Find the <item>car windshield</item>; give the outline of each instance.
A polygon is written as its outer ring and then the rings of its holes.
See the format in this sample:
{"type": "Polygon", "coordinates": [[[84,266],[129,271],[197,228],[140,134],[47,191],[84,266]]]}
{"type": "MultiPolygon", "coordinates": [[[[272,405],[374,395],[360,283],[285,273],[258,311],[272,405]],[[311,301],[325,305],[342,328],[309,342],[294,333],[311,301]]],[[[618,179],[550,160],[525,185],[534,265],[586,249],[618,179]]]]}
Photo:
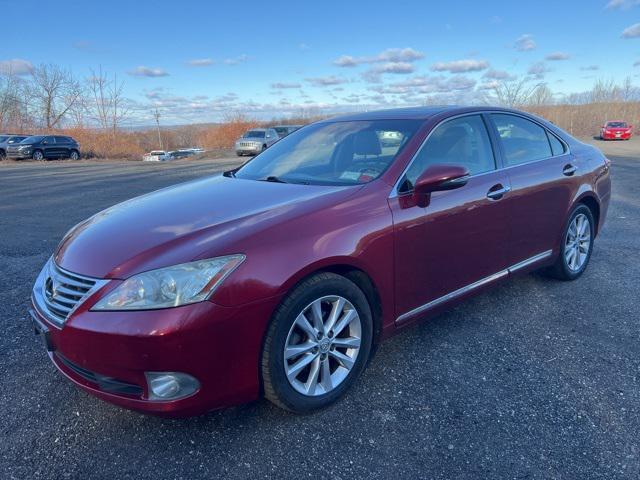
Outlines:
{"type": "Polygon", "coordinates": [[[253,130],[246,132],[243,136],[243,138],[264,138],[265,136],[265,131],[259,130],[253,130]]]}
{"type": "Polygon", "coordinates": [[[625,122],[609,122],[607,125],[607,127],[612,128],[625,128],[627,127],[627,123],[625,122]]]}
{"type": "Polygon", "coordinates": [[[27,137],[21,136],[13,136],[8,138],[8,143],[19,143],[24,139],[27,137]]]}
{"type": "Polygon", "coordinates": [[[273,127],[274,130],[280,135],[282,135],[288,133],[288,127],[273,127]]]}
{"type": "Polygon", "coordinates": [[[239,178],[321,185],[352,185],[366,183],[379,177],[389,166],[408,141],[419,128],[421,120],[373,120],[344,122],[320,123],[297,130],[269,148],[239,169],[234,175],[239,178]],[[398,132],[401,141],[390,144],[381,142],[381,136],[388,131],[398,132]]]}
{"type": "Polygon", "coordinates": [[[43,136],[31,136],[22,140],[20,143],[28,144],[32,143],[36,143],[40,141],[45,137],[43,136]]]}

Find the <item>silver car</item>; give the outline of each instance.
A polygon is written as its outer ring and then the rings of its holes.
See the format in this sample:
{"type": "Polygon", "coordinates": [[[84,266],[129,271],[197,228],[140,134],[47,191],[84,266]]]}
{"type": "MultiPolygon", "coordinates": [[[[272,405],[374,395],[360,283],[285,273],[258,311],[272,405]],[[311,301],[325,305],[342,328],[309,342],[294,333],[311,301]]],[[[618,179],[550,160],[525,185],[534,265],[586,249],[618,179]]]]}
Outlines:
{"type": "Polygon", "coordinates": [[[235,143],[235,151],[238,156],[249,155],[256,155],[263,151],[277,141],[279,137],[275,130],[271,128],[256,128],[248,131],[239,139],[235,143]]]}
{"type": "Polygon", "coordinates": [[[0,134],[0,160],[6,158],[6,151],[9,146],[19,143],[27,137],[27,135],[0,134]]]}

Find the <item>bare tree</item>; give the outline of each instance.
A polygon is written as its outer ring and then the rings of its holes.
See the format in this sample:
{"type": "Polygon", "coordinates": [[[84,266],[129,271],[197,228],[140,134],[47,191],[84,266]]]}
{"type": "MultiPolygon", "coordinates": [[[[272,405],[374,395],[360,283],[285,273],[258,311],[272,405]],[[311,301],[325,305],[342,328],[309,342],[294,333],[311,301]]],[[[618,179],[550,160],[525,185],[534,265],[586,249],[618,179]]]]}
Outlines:
{"type": "Polygon", "coordinates": [[[528,103],[533,106],[537,106],[550,105],[554,103],[553,93],[546,84],[540,84],[532,93],[529,97],[528,103]]]}
{"type": "Polygon", "coordinates": [[[116,74],[111,81],[100,66],[98,72],[91,70],[91,76],[86,79],[89,94],[88,105],[88,109],[93,119],[105,130],[110,129],[114,135],[122,122],[129,116],[130,112],[126,105],[126,100],[123,94],[124,82],[119,82],[116,74]]]}
{"type": "Polygon", "coordinates": [[[495,86],[494,91],[498,103],[510,107],[515,107],[527,104],[536,91],[544,84],[540,83],[531,85],[529,79],[525,77],[518,80],[508,80],[500,82],[495,86]]]}
{"type": "Polygon", "coordinates": [[[29,113],[27,103],[24,101],[26,85],[25,81],[10,72],[0,75],[0,131],[21,131],[31,126],[32,122],[29,113]]]}
{"type": "Polygon", "coordinates": [[[45,65],[43,64],[33,69],[30,87],[30,97],[34,107],[47,129],[59,127],[66,115],[70,114],[73,109],[78,106],[83,92],[80,83],[73,78],[71,72],[53,64],[45,65]]]}

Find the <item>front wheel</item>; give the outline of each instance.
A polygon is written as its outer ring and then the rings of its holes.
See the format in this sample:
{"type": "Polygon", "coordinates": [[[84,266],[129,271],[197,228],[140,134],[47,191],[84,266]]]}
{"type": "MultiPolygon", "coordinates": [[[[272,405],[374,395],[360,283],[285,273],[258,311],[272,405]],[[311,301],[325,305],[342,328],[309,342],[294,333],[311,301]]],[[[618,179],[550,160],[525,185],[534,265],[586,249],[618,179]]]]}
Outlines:
{"type": "Polygon", "coordinates": [[[261,366],[265,397],[278,406],[296,413],[308,412],[327,406],[340,398],[365,368],[371,348],[373,327],[371,309],[364,294],[354,283],[342,276],[331,273],[321,273],[302,282],[290,293],[278,308],[273,318],[265,340],[261,366]]]}
{"type": "Polygon", "coordinates": [[[586,269],[592,253],[595,231],[593,215],[591,211],[586,205],[580,204],[572,211],[565,229],[559,256],[550,270],[551,275],[561,280],[574,280],[581,276],[586,269]]]}
{"type": "Polygon", "coordinates": [[[32,156],[33,160],[40,161],[42,161],[44,158],[43,152],[39,150],[35,150],[32,156]]]}

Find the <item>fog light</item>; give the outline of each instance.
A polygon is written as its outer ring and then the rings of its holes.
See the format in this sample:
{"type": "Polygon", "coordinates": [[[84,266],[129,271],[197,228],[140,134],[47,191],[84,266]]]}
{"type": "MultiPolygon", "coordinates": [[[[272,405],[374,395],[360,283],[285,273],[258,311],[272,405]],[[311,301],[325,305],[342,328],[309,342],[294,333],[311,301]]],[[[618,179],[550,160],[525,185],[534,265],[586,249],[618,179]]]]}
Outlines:
{"type": "Polygon", "coordinates": [[[174,400],[186,397],[196,392],[199,388],[199,383],[197,379],[187,374],[178,372],[145,372],[148,386],[148,396],[149,400],[174,400]]]}

